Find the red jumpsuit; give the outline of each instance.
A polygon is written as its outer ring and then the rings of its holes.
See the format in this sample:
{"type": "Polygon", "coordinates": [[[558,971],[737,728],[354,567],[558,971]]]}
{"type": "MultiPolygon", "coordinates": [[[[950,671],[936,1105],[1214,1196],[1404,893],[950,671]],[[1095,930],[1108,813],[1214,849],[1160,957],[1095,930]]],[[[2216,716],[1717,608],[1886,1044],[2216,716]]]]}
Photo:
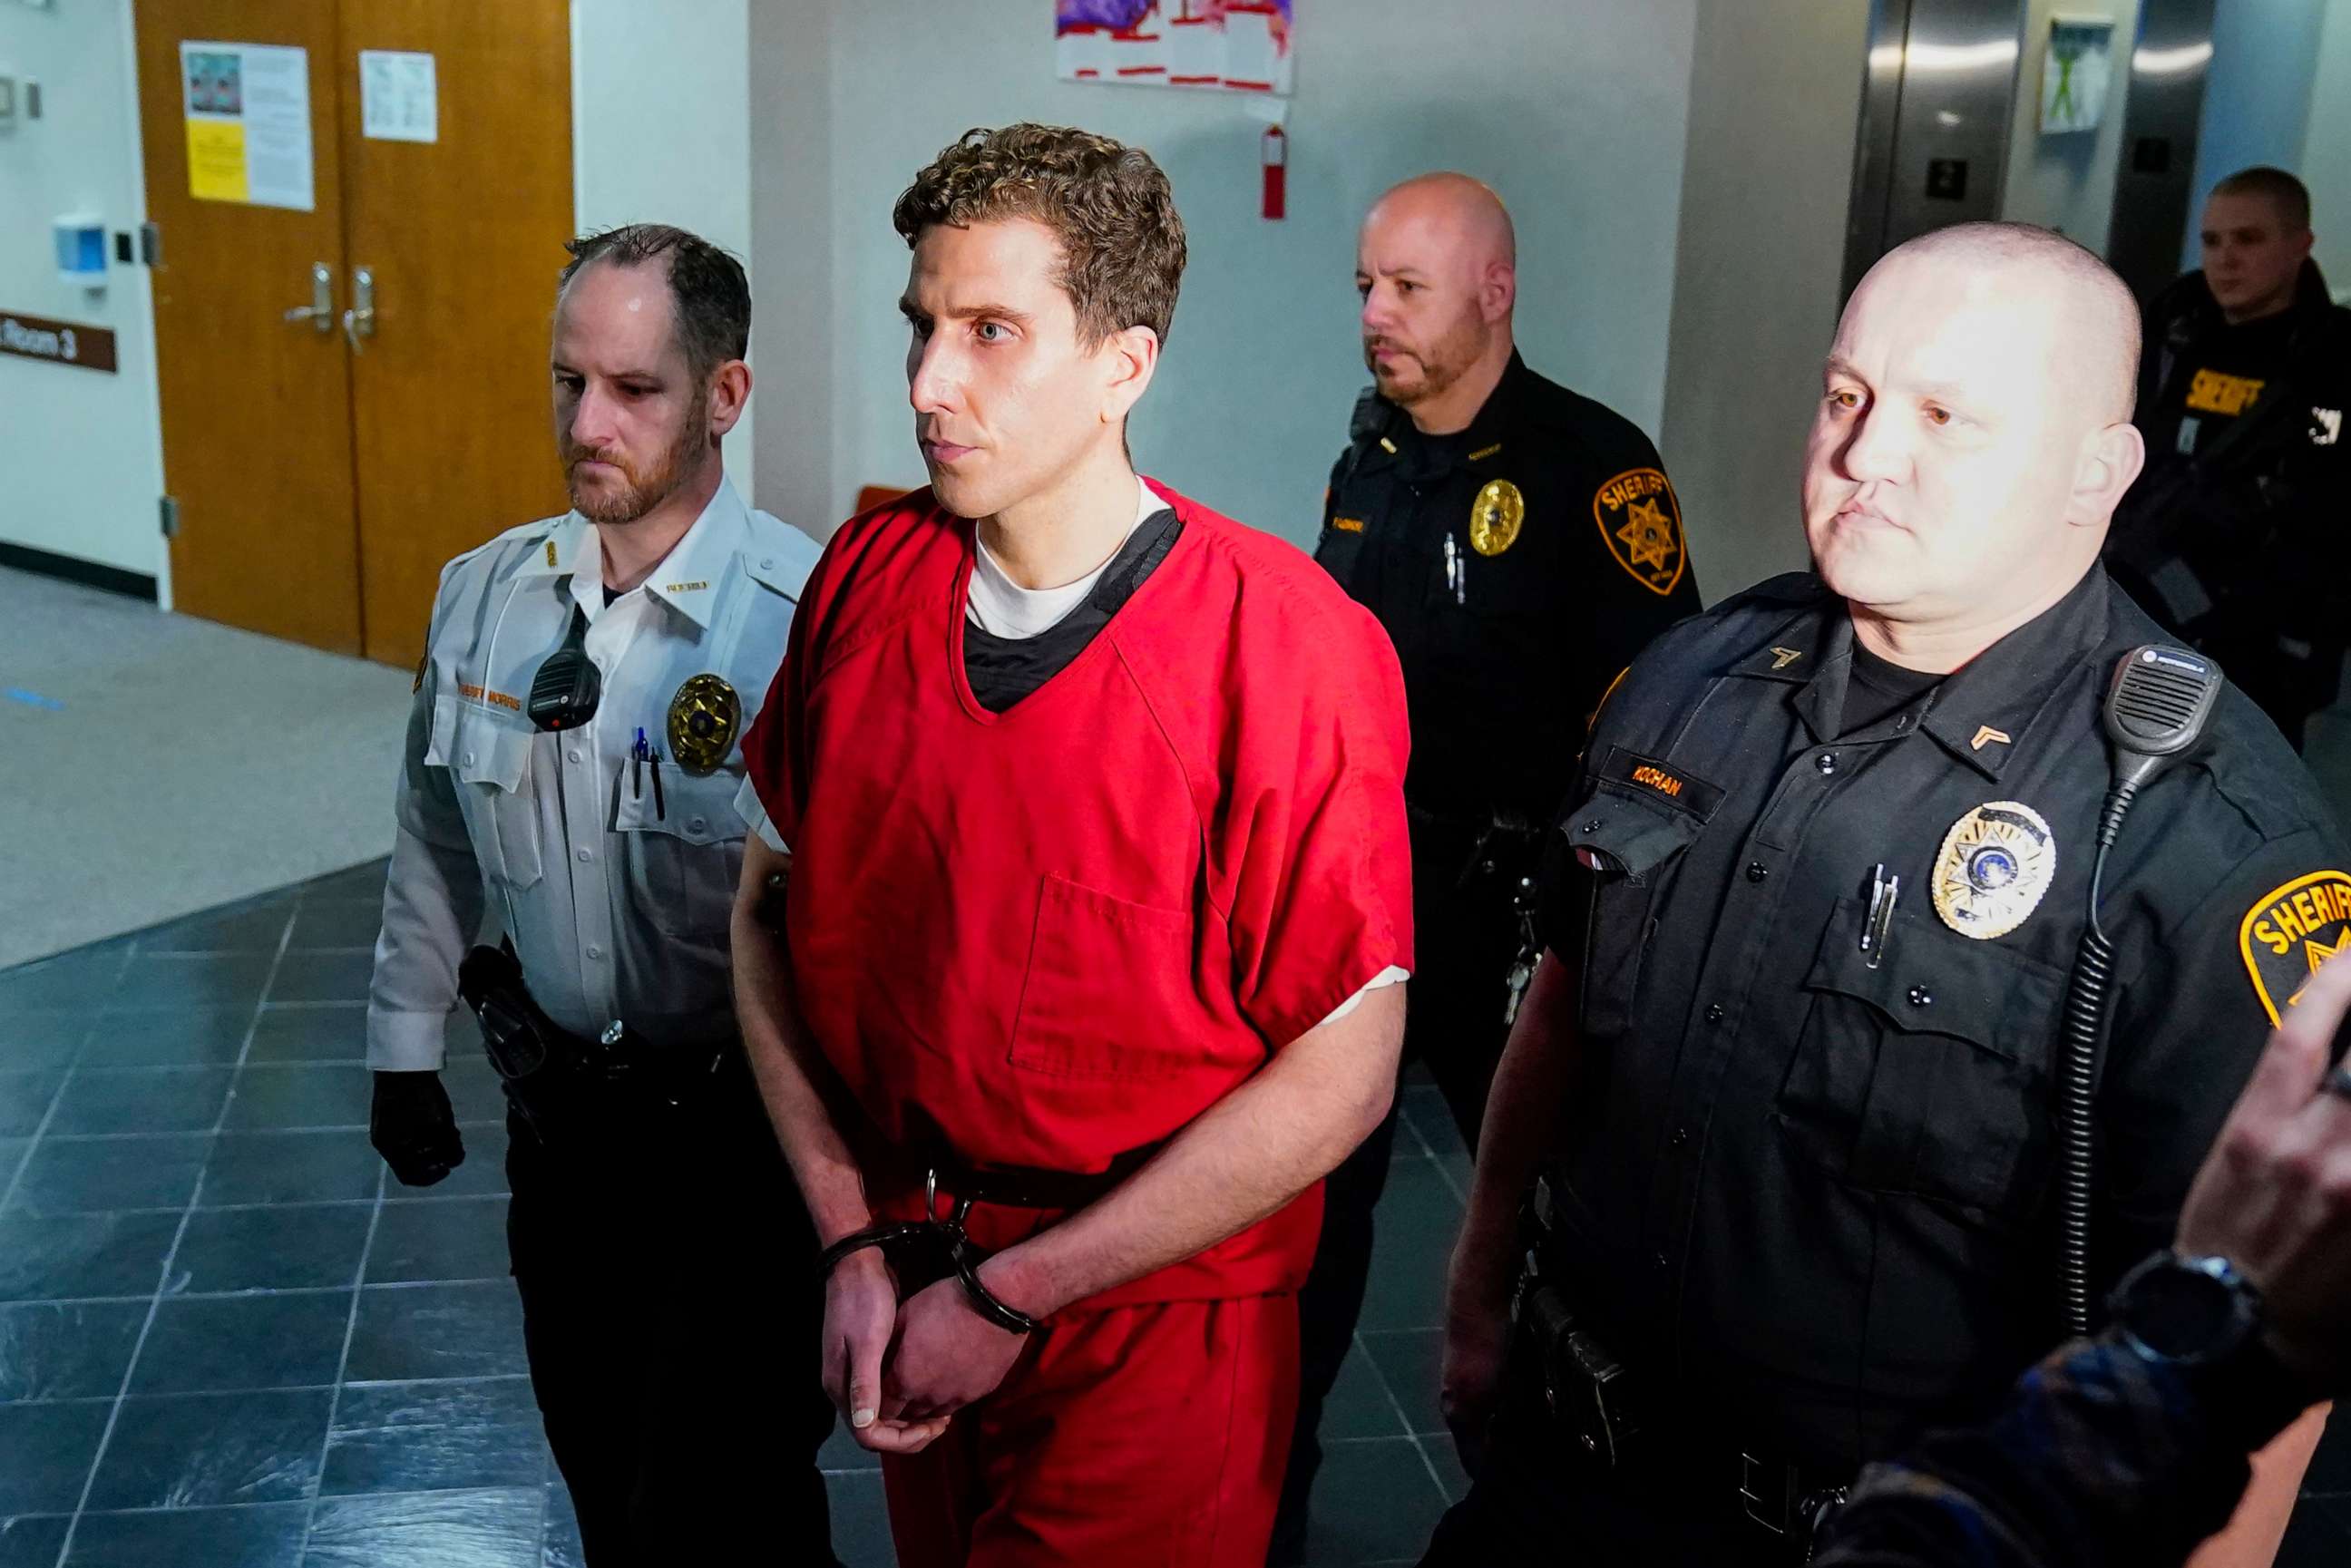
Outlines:
{"type": "MultiPolygon", "coordinates": [[[[1074,662],[1000,715],[979,706],[965,676],[962,643],[975,530],[922,492],[846,524],[810,578],[773,692],[744,749],[759,797],[794,856],[787,920],[798,998],[812,1037],[864,1113],[866,1126],[845,1129],[892,1215],[920,1212],[913,1184],[929,1161],[1092,1173],[1167,1140],[1390,966],[1410,967],[1409,858],[1401,791],[1408,738],[1397,661],[1381,628],[1301,552],[1162,489],[1186,526],[1167,557],[1074,662]]],[[[1037,1333],[1002,1385],[919,1457],[883,1459],[898,1551],[905,1564],[1261,1564],[1286,1454],[1297,1384],[1295,1298],[1319,1239],[1320,1188],[1196,1257],[1065,1309],[1037,1333]]],[[[981,1204],[969,1225],[983,1248],[1008,1246],[1057,1216],[981,1204]]]]}

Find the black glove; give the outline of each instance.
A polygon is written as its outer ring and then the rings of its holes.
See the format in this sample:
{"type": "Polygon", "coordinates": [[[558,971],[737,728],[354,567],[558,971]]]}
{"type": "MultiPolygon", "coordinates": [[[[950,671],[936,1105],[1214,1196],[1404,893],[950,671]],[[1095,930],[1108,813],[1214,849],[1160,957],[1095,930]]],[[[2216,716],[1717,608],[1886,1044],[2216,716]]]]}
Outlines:
{"type": "Polygon", "coordinates": [[[370,1141],[403,1186],[422,1187],[438,1184],[465,1161],[465,1149],[449,1099],[438,1071],[374,1071],[370,1141]]]}

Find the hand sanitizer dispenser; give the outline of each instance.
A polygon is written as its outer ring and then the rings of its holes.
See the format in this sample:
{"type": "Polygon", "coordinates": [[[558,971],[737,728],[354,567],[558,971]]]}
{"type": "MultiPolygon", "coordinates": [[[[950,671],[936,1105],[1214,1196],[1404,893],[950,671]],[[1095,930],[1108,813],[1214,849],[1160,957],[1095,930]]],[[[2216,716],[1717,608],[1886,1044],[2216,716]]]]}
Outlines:
{"type": "Polygon", "coordinates": [[[102,218],[95,214],[78,214],[56,218],[54,225],[57,260],[61,281],[69,286],[92,290],[103,289],[107,284],[106,229],[102,218]]]}

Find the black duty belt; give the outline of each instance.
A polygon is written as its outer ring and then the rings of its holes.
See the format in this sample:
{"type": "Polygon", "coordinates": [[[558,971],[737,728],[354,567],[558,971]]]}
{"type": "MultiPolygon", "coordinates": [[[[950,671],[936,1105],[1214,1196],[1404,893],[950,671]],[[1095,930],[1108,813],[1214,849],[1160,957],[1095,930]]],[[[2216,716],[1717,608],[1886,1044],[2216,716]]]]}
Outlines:
{"type": "Polygon", "coordinates": [[[1510,1310],[1552,1420],[1571,1453],[1579,1453],[1600,1475],[1737,1512],[1760,1530],[1785,1540],[1792,1562],[1803,1563],[1821,1527],[1844,1500],[1853,1472],[1798,1464],[1775,1448],[1719,1429],[1698,1435],[1659,1399],[1659,1390],[1620,1359],[1582,1318],[1558,1259],[1552,1177],[1539,1177],[1524,1216],[1530,1246],[1510,1310]]]}
{"type": "Polygon", "coordinates": [[[701,1092],[739,1051],[739,1041],[730,1039],[692,1045],[654,1041],[616,1020],[593,1040],[561,1029],[531,998],[512,947],[475,946],[459,967],[459,993],[477,1017],[486,1051],[509,1102],[543,1142],[556,1124],[661,1104],[680,1108],[701,1092]]]}
{"type": "Polygon", "coordinates": [[[1756,1448],[1732,1448],[1719,1450],[1720,1467],[1711,1464],[1698,1473],[1709,1476],[1719,1467],[1735,1478],[1736,1496],[1747,1519],[1771,1533],[1789,1538],[1809,1560],[1812,1543],[1830,1517],[1843,1505],[1849,1492],[1850,1474],[1834,1478],[1756,1448]]]}

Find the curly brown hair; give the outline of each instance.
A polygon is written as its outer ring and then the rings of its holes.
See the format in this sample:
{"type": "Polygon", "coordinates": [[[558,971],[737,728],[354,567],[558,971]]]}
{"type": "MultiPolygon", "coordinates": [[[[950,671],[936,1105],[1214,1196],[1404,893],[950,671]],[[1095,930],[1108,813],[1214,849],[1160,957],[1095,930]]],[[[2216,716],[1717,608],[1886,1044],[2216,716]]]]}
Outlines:
{"type": "Polygon", "coordinates": [[[1090,349],[1131,326],[1149,327],[1165,342],[1186,257],[1186,233],[1164,173],[1145,152],[1081,130],[1023,122],[998,129],[971,129],[920,172],[893,206],[893,224],[912,248],[929,226],[1029,219],[1053,232],[1063,254],[1058,284],[1073,302],[1081,340],[1090,349]]]}

